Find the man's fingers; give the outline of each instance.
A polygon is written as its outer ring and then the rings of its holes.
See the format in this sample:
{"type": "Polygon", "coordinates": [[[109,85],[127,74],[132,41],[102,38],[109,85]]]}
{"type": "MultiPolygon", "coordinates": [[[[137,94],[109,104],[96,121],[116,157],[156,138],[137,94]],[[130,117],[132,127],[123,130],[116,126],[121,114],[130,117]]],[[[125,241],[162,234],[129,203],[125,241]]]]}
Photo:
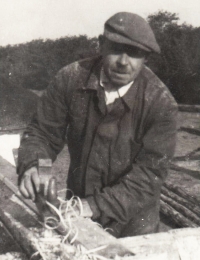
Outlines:
{"type": "Polygon", "coordinates": [[[29,198],[30,197],[29,194],[24,186],[24,180],[22,180],[20,184],[19,189],[21,193],[25,198],[29,198]]]}
{"type": "Polygon", "coordinates": [[[24,186],[27,191],[29,194],[30,197],[34,202],[35,198],[35,193],[31,177],[29,176],[25,176],[24,181],[24,186]]]}
{"type": "Polygon", "coordinates": [[[35,189],[37,193],[40,191],[40,179],[37,171],[33,171],[31,175],[31,179],[34,185],[35,189]]]}
{"type": "Polygon", "coordinates": [[[24,174],[21,180],[20,187],[19,186],[20,191],[24,197],[28,198],[32,198],[30,199],[35,200],[35,193],[39,190],[40,184],[40,180],[38,174],[37,168],[35,167],[31,167],[33,168],[28,169],[24,174]]]}

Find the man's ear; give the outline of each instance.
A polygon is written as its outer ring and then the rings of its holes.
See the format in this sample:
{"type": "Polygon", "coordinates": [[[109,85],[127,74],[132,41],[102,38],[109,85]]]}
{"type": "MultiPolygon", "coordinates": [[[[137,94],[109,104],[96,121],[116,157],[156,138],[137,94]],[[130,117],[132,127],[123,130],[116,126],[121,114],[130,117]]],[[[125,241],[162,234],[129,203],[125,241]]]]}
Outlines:
{"type": "Polygon", "coordinates": [[[103,46],[105,41],[105,37],[103,35],[99,35],[98,40],[99,38],[99,40],[100,53],[102,53],[103,46]]]}

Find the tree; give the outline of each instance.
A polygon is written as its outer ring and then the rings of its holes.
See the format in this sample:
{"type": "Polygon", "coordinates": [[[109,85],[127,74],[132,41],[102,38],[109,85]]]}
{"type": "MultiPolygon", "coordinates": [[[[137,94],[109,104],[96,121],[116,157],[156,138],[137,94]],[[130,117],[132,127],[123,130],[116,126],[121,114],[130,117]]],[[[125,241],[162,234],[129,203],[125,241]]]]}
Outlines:
{"type": "Polygon", "coordinates": [[[161,56],[155,56],[150,59],[149,63],[152,68],[165,83],[170,89],[172,93],[179,102],[188,103],[196,103],[200,102],[200,98],[197,99],[197,96],[200,90],[200,87],[197,88],[197,79],[199,83],[200,46],[200,38],[199,32],[200,28],[194,28],[190,25],[184,24],[178,25],[179,19],[177,15],[178,14],[161,11],[157,13],[148,16],[148,21],[154,31],[158,42],[161,47],[161,56]],[[193,85],[191,87],[191,81],[193,85]]]}

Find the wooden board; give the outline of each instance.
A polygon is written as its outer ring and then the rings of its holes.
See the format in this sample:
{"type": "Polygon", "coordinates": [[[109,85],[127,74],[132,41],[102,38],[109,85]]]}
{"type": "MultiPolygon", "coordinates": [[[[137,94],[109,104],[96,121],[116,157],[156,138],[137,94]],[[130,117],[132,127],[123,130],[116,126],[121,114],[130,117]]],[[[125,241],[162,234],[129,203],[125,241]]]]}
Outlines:
{"type": "Polygon", "coordinates": [[[200,113],[200,105],[191,105],[179,104],[179,111],[186,112],[196,113],[200,113]]]}
{"type": "MultiPolygon", "coordinates": [[[[38,220],[37,216],[28,208],[19,201],[19,203],[16,203],[9,199],[9,196],[6,198],[7,204],[2,211],[0,206],[0,219],[16,241],[20,245],[27,255],[29,257],[35,252],[37,251],[37,247],[35,243],[36,239],[33,234],[30,230],[30,227],[38,228],[38,229],[42,227],[38,220]]],[[[78,217],[74,223],[78,231],[75,244],[79,244],[83,245],[86,249],[91,250],[98,248],[103,246],[104,248],[98,251],[98,254],[109,258],[113,258],[117,255],[122,256],[129,254],[130,255],[134,255],[133,252],[120,243],[117,239],[109,234],[89,219],[78,217]]],[[[69,241],[73,239],[75,234],[72,232],[69,237],[69,241]]],[[[67,228],[66,232],[67,234],[69,230],[67,228]]],[[[16,197],[15,201],[19,200],[16,197]]],[[[4,189],[8,189],[5,186],[4,189]]],[[[3,204],[5,205],[5,201],[3,204]]]]}
{"type": "MultiPolygon", "coordinates": [[[[193,260],[199,259],[200,255],[200,228],[191,229],[190,228],[186,229],[181,229],[173,230],[168,232],[148,235],[141,236],[116,239],[113,240],[113,237],[108,235],[110,243],[109,254],[105,254],[106,249],[102,255],[106,255],[110,259],[116,251],[117,245],[122,245],[130,251],[134,253],[136,256],[118,258],[124,260],[146,260],[144,259],[153,260],[159,259],[166,260],[184,260],[189,259],[193,260]]],[[[27,255],[30,255],[32,251],[36,246],[34,243],[34,236],[29,230],[28,232],[26,227],[17,221],[10,215],[6,214],[8,219],[10,220],[10,225],[15,226],[14,230],[16,231],[14,236],[19,240],[23,241],[23,246],[26,246],[26,251],[27,255]]],[[[84,240],[88,242],[88,248],[96,246],[95,240],[97,239],[101,245],[105,244],[105,239],[104,232],[98,232],[98,226],[97,226],[85,219],[85,222],[79,223],[77,225],[80,231],[82,229],[84,236],[84,240]],[[93,225],[93,231],[90,229],[88,233],[88,225],[93,225]],[[95,239],[94,232],[96,236],[95,239]]],[[[0,214],[2,218],[2,213],[0,210],[0,214]]],[[[28,222],[30,225],[30,220],[28,222]]]]}
{"type": "Polygon", "coordinates": [[[162,257],[160,259],[175,260],[195,260],[200,259],[200,228],[187,228],[183,229],[177,229],[162,233],[148,235],[133,237],[123,238],[119,239],[122,243],[135,252],[136,257],[132,259],[159,259],[158,257],[162,257]]]}

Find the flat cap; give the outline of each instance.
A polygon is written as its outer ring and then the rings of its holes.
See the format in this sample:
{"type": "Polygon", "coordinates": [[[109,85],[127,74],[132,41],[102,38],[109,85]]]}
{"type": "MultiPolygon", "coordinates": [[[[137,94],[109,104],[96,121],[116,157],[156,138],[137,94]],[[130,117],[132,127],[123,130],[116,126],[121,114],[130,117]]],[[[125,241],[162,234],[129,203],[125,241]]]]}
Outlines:
{"type": "Polygon", "coordinates": [[[127,12],[121,12],[114,15],[105,22],[104,32],[104,36],[108,39],[115,42],[134,46],[144,50],[148,52],[153,52],[160,53],[160,48],[155,38],[155,36],[149,24],[143,18],[136,14],[127,12]]]}

